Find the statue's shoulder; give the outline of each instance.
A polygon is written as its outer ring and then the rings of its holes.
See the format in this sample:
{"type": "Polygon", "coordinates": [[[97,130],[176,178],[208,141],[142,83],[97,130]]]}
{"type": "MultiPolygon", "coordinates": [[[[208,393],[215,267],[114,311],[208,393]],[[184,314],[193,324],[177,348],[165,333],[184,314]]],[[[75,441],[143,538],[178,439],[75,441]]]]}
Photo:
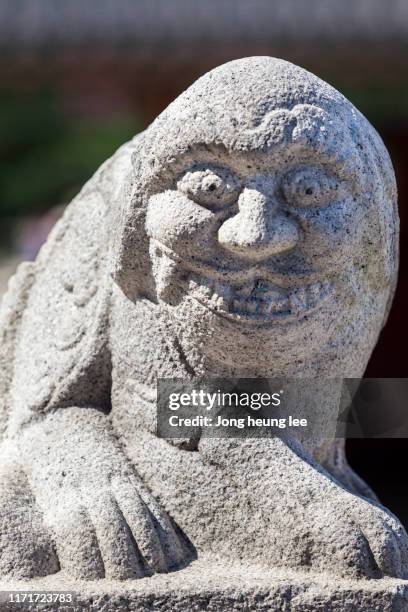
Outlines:
{"type": "Polygon", "coordinates": [[[9,409],[9,391],[13,376],[13,372],[14,356],[19,328],[29,292],[34,282],[35,276],[35,264],[32,262],[24,262],[18,266],[16,273],[9,281],[7,290],[2,300],[0,308],[0,441],[6,428],[9,409]]]}
{"type": "Polygon", "coordinates": [[[104,163],[65,210],[63,217],[57,222],[36,260],[30,266],[29,287],[11,296],[7,309],[20,319],[13,343],[13,371],[9,378],[8,403],[12,430],[35,413],[66,405],[93,405],[103,408],[109,400],[110,358],[107,344],[110,294],[111,289],[110,260],[112,225],[117,217],[121,195],[117,193],[130,170],[134,143],[129,143],[118,150],[114,156],[104,163]]]}

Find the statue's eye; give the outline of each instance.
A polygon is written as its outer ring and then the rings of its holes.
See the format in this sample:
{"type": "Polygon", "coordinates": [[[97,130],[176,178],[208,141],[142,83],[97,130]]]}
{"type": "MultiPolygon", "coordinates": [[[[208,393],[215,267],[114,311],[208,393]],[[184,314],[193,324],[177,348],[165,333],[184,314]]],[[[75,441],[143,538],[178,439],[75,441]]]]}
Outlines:
{"type": "Polygon", "coordinates": [[[177,189],[183,193],[198,204],[213,209],[218,209],[232,204],[237,198],[239,194],[239,183],[236,177],[228,170],[224,168],[208,167],[206,168],[189,170],[177,183],[177,189]]]}
{"type": "Polygon", "coordinates": [[[291,172],[284,178],[282,188],[284,196],[288,204],[297,207],[315,207],[324,206],[339,200],[342,190],[339,181],[334,177],[327,174],[322,169],[306,167],[291,172]]]}

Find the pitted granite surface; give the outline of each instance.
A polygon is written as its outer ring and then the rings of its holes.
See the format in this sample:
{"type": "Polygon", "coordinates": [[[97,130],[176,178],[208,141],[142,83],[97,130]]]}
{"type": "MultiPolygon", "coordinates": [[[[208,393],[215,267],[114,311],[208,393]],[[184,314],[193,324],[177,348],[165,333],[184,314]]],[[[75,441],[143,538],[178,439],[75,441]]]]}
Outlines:
{"type": "MultiPolygon", "coordinates": [[[[253,610],[277,612],[358,612],[362,610],[404,612],[408,609],[408,589],[405,581],[386,578],[374,581],[352,581],[335,579],[325,574],[312,577],[305,573],[279,569],[267,570],[262,567],[243,566],[238,564],[226,565],[210,558],[195,561],[182,571],[169,574],[157,574],[153,577],[119,583],[105,578],[96,582],[70,580],[58,575],[30,581],[29,588],[34,592],[72,593],[72,602],[66,612],[140,612],[155,611],[176,612],[195,611],[218,612],[226,610],[237,612],[253,610]]],[[[0,581],[0,590],[11,589],[22,589],[22,583],[13,581],[5,583],[0,581]]],[[[2,603],[1,612],[14,612],[18,607],[14,604],[2,603]]],[[[42,612],[57,611],[59,607],[45,606],[40,608],[42,612]]],[[[30,612],[37,612],[39,608],[25,604],[24,609],[30,612]]],[[[2,594],[0,601],[6,601],[8,595],[2,594]]]]}
{"type": "MultiPolygon", "coordinates": [[[[186,446],[156,438],[156,380],[168,377],[196,380],[206,377],[285,377],[339,380],[362,375],[389,312],[397,277],[398,259],[397,193],[391,161],[377,132],[340,93],[307,71],[274,57],[254,57],[233,61],[207,73],[183,93],[141,134],[122,147],[96,173],[69,206],[35,261],[20,267],[0,308],[0,391],[0,573],[4,585],[76,584],[86,610],[94,591],[108,611],[121,604],[132,609],[203,609],[242,609],[403,610],[406,603],[408,540],[403,527],[348,465],[342,440],[287,438],[199,440],[186,446]]],[[[338,413],[341,384],[334,383],[322,398],[322,419],[330,424],[338,413]]]]}

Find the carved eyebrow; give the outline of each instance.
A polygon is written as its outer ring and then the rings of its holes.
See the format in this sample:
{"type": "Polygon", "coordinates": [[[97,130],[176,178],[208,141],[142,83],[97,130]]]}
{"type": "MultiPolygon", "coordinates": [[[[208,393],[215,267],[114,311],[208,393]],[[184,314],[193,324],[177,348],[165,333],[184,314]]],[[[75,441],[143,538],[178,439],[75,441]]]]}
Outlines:
{"type": "Polygon", "coordinates": [[[350,148],[346,148],[347,156],[341,152],[336,156],[323,147],[319,148],[305,144],[301,146],[295,142],[287,142],[282,145],[253,150],[243,149],[242,146],[228,149],[224,144],[218,142],[206,143],[201,143],[191,147],[176,159],[162,171],[163,179],[170,185],[180,178],[182,174],[199,167],[212,166],[218,167],[233,173],[243,180],[252,172],[264,173],[275,169],[280,172],[285,169],[294,168],[298,165],[312,165],[317,167],[328,168],[337,175],[340,180],[346,180],[357,183],[359,178],[353,170],[353,165],[355,158],[350,148]]]}

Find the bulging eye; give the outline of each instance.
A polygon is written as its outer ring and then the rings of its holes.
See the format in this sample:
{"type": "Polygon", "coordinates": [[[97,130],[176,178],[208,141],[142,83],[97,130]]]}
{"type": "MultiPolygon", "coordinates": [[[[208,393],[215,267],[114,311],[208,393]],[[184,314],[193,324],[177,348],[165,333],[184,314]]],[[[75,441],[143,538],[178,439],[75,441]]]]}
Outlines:
{"type": "Polygon", "coordinates": [[[198,204],[213,209],[218,209],[232,204],[238,196],[240,188],[237,178],[228,169],[213,167],[207,167],[190,170],[177,182],[177,189],[198,204]]]}
{"type": "Polygon", "coordinates": [[[322,169],[306,167],[308,168],[298,169],[288,174],[284,179],[282,187],[284,196],[288,204],[297,207],[305,207],[303,208],[324,206],[337,201],[340,199],[342,190],[339,181],[334,177],[327,174],[322,169]]]}

